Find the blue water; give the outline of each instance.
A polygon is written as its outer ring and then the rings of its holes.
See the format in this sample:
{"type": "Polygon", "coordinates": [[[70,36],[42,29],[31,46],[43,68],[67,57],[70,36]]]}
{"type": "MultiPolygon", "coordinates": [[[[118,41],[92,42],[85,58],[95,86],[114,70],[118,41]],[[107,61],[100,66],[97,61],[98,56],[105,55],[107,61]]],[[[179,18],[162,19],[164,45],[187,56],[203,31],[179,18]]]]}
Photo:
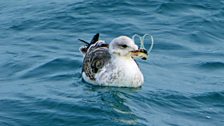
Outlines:
{"type": "Polygon", "coordinates": [[[0,88],[0,126],[110,126],[124,126],[128,125],[143,126],[224,126],[224,0],[219,0],[144,0],[134,1],[110,0],[106,1],[102,0],[65,0],[61,1],[57,0],[0,0],[0,88]],[[77,39],[91,40],[92,36],[97,32],[101,33],[101,38],[109,42],[115,37],[122,35],[126,35],[131,36],[136,33],[141,34],[149,33],[154,36],[155,44],[148,61],[138,61],[145,77],[145,84],[140,88],[136,89],[130,88],[98,87],[90,85],[82,81],[81,77],[82,57],[78,49],[82,44],[77,39]]]}

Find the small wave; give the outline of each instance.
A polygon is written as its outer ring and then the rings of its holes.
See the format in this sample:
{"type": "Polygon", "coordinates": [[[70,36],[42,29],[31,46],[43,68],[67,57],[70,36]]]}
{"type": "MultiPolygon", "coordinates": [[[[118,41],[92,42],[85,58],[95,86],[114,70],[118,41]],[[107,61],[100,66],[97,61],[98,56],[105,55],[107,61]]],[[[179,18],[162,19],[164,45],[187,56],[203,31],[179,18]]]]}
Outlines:
{"type": "Polygon", "coordinates": [[[17,73],[25,69],[25,68],[29,65],[24,62],[15,60],[13,60],[7,63],[3,63],[5,64],[1,66],[1,71],[5,71],[1,73],[0,76],[0,77],[7,78],[12,77],[16,74],[14,73],[17,73]]]}
{"type": "Polygon", "coordinates": [[[200,63],[198,66],[203,69],[216,70],[220,69],[224,69],[224,63],[222,62],[216,61],[212,61],[214,62],[208,62],[200,63]]]}
{"type": "Polygon", "coordinates": [[[205,93],[198,95],[192,96],[191,98],[200,102],[206,103],[209,104],[217,104],[215,105],[219,104],[223,106],[224,106],[224,99],[223,101],[224,97],[224,91],[219,91],[221,92],[211,92],[205,93]]]}
{"type": "Polygon", "coordinates": [[[172,43],[160,43],[156,44],[155,42],[155,46],[154,49],[167,50],[186,50],[187,48],[181,45],[172,43]]]}
{"type": "Polygon", "coordinates": [[[15,24],[14,24],[8,28],[16,31],[21,31],[22,29],[22,31],[34,28],[36,26],[39,24],[39,21],[35,20],[25,20],[21,21],[19,23],[15,24]]]}
{"type": "Polygon", "coordinates": [[[73,60],[66,58],[58,58],[51,60],[37,66],[33,68],[31,68],[22,72],[25,73],[21,76],[24,78],[34,77],[43,76],[44,76],[57,73],[60,72],[64,72],[62,71],[66,72],[71,71],[76,69],[81,68],[81,62],[78,60],[73,60]]]}
{"type": "Polygon", "coordinates": [[[158,6],[157,11],[158,12],[164,14],[172,15],[177,14],[183,14],[192,13],[192,8],[195,8],[204,9],[205,7],[201,5],[194,4],[178,3],[162,3],[158,6]],[[177,12],[179,13],[176,13],[177,12]]]}

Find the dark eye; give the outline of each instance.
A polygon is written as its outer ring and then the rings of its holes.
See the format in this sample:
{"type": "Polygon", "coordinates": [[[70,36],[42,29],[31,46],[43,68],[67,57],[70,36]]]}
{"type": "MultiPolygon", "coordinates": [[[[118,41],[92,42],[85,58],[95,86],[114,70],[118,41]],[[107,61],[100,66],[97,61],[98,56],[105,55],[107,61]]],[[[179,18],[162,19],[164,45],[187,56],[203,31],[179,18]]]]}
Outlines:
{"type": "Polygon", "coordinates": [[[128,46],[124,44],[125,45],[119,45],[123,48],[127,48],[128,46]]]}

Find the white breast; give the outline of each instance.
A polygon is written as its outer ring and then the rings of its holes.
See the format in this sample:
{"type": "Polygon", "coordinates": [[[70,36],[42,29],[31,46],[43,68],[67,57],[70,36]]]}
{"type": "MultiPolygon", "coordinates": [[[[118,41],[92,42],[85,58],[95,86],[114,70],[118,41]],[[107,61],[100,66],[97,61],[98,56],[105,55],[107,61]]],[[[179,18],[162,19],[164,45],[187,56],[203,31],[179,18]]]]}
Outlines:
{"type": "Polygon", "coordinates": [[[100,84],[101,85],[110,86],[129,87],[138,87],[142,85],[144,81],[143,75],[142,74],[138,66],[135,61],[131,58],[123,57],[114,57],[111,59],[111,63],[110,63],[102,69],[102,71],[97,74],[96,75],[96,83],[100,84]]]}

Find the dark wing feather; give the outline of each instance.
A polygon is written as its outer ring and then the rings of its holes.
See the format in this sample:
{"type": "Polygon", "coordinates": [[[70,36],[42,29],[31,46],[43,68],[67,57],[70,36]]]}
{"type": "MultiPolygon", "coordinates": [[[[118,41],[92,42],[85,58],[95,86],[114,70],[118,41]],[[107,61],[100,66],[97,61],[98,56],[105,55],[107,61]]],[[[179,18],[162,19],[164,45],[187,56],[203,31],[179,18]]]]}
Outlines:
{"type": "Polygon", "coordinates": [[[94,36],[91,41],[90,44],[91,45],[96,43],[99,39],[99,33],[98,33],[95,35],[94,36]]]}
{"type": "Polygon", "coordinates": [[[98,72],[110,61],[111,55],[110,55],[107,47],[92,47],[91,46],[90,51],[88,51],[84,58],[83,65],[83,72],[85,72],[86,76],[90,78],[91,80],[95,80],[95,74],[98,72]]]}
{"type": "Polygon", "coordinates": [[[99,33],[98,33],[94,35],[90,43],[84,40],[80,39],[77,39],[80,41],[84,43],[89,47],[91,46],[89,45],[95,44],[99,39],[99,33]]]}
{"type": "Polygon", "coordinates": [[[99,33],[95,34],[97,35],[94,35],[90,43],[84,40],[80,39],[77,39],[80,41],[86,44],[86,46],[85,47],[81,47],[80,51],[84,54],[86,53],[90,46],[96,43],[99,39],[99,33]]]}
{"type": "Polygon", "coordinates": [[[80,51],[84,54],[85,54],[84,60],[83,61],[83,65],[82,72],[85,72],[86,76],[90,78],[91,80],[95,80],[95,74],[101,70],[110,60],[111,57],[109,53],[108,48],[109,45],[103,42],[98,42],[99,40],[99,33],[97,33],[92,39],[90,43],[87,42],[81,39],[78,39],[82,42],[86,44],[86,46],[85,47],[81,47],[80,51]]]}

